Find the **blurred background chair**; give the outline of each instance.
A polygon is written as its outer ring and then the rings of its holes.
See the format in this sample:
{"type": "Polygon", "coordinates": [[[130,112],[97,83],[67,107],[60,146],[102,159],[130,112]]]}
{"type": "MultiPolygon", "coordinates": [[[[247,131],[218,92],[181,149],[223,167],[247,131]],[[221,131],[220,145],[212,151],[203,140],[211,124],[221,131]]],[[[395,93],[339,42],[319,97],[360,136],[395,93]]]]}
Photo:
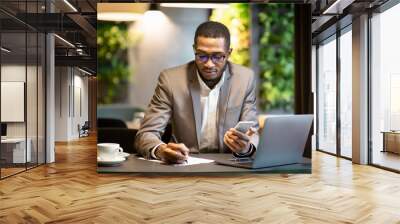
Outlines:
{"type": "Polygon", "coordinates": [[[113,118],[98,118],[97,121],[97,127],[100,128],[127,128],[127,127],[126,123],[122,120],[113,118]]]}
{"type": "Polygon", "coordinates": [[[85,122],[81,127],[78,123],[78,128],[79,138],[83,137],[87,137],[89,134],[90,127],[89,122],[90,121],[85,121],[85,122]]]}
{"type": "MultiPolygon", "coordinates": [[[[135,136],[136,136],[138,129],[128,128],[125,122],[121,120],[117,119],[105,118],[98,118],[97,141],[99,143],[118,143],[122,147],[124,152],[131,153],[135,153],[138,151],[134,147],[135,136]]],[[[170,141],[172,134],[172,128],[171,124],[168,124],[164,133],[162,136],[162,141],[167,143],[170,141]]]]}
{"type": "Polygon", "coordinates": [[[134,129],[122,128],[117,128],[113,127],[115,128],[98,128],[97,139],[98,137],[98,143],[117,143],[122,147],[124,152],[131,153],[136,153],[136,149],[134,147],[134,142],[136,134],[138,130],[134,129]]]}

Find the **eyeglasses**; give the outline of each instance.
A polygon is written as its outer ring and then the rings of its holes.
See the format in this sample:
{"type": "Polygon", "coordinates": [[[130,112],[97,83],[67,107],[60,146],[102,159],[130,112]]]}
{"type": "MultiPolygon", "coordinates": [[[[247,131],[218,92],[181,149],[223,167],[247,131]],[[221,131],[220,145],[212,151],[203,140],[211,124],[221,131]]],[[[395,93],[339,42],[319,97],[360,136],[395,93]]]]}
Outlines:
{"type": "Polygon", "coordinates": [[[218,64],[223,62],[226,56],[227,55],[215,54],[210,55],[201,53],[195,53],[196,59],[203,63],[207,63],[210,58],[211,58],[211,60],[214,64],[218,64]]]}

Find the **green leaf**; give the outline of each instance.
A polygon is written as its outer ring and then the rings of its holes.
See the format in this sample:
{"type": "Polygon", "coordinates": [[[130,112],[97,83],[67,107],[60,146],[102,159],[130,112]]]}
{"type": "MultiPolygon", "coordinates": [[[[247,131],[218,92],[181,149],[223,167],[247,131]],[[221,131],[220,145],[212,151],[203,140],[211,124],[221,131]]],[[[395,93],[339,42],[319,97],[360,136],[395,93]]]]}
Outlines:
{"type": "Polygon", "coordinates": [[[126,88],[128,83],[131,79],[133,69],[129,67],[126,55],[127,55],[127,48],[133,46],[140,41],[140,33],[128,33],[128,29],[127,25],[123,23],[101,22],[99,20],[97,30],[97,40],[98,48],[97,52],[99,69],[98,70],[99,92],[99,97],[98,102],[104,104],[116,102],[120,97],[121,89],[126,88]]]}

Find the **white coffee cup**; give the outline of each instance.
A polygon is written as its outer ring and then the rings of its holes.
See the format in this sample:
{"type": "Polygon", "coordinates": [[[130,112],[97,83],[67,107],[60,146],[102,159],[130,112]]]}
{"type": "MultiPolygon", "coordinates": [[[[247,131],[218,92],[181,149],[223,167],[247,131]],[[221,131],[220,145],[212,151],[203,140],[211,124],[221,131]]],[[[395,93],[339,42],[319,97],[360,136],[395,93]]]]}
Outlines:
{"type": "Polygon", "coordinates": [[[97,156],[104,160],[112,160],[119,156],[120,156],[120,152],[123,152],[123,150],[118,143],[100,143],[98,144],[97,145],[97,156]]]}

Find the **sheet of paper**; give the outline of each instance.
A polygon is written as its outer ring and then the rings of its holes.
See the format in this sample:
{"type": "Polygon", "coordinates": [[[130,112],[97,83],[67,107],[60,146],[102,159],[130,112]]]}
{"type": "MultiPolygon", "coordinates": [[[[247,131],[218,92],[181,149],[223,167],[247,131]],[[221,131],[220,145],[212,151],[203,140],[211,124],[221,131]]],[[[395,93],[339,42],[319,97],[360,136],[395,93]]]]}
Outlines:
{"type": "Polygon", "coordinates": [[[192,157],[190,155],[187,161],[187,163],[178,164],[174,164],[174,166],[183,166],[199,164],[206,163],[210,163],[215,161],[213,160],[212,160],[200,158],[192,157]]]}
{"type": "MultiPolygon", "coordinates": [[[[211,163],[215,161],[213,160],[212,160],[200,158],[193,157],[189,156],[187,162],[188,163],[177,164],[173,164],[173,166],[184,166],[200,164],[205,163],[211,163]]],[[[159,163],[166,164],[162,161],[158,160],[147,160],[149,161],[159,163]]],[[[137,159],[146,160],[145,158],[141,157],[137,159]]]]}
{"type": "Polygon", "coordinates": [[[142,157],[137,158],[140,160],[145,160],[158,163],[163,163],[163,161],[157,160],[148,160],[142,157]]]}

